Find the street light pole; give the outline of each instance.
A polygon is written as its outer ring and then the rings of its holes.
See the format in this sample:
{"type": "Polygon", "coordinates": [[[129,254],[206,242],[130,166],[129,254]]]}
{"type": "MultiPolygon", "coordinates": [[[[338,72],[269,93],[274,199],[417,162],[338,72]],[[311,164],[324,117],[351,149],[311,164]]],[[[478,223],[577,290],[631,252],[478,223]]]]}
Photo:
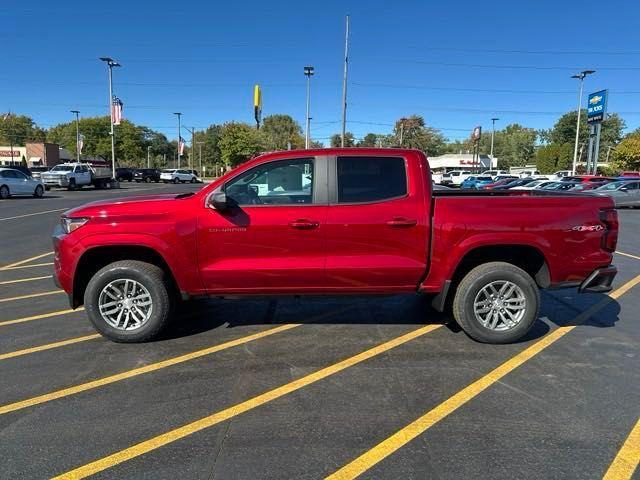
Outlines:
{"type": "Polygon", "coordinates": [[[182,113],[180,112],[174,112],[174,115],[176,115],[178,119],[178,132],[177,153],[177,168],[180,168],[180,159],[181,155],[180,151],[181,135],[181,117],[182,113]]]}
{"type": "Polygon", "coordinates": [[[76,142],[77,158],[77,162],[80,163],[80,153],[79,142],[80,138],[79,131],[79,113],[81,113],[77,110],[72,110],[71,113],[75,114],[76,120],[76,142]]]}
{"type": "Polygon", "coordinates": [[[304,74],[307,78],[307,84],[306,107],[306,119],[305,142],[305,148],[309,150],[310,144],[310,119],[311,121],[310,112],[310,79],[314,72],[314,66],[304,66],[304,74]]]}
{"type": "Polygon", "coordinates": [[[202,141],[198,141],[197,143],[199,147],[199,170],[202,174],[202,145],[205,143],[202,141]]]}
{"type": "Polygon", "coordinates": [[[108,105],[109,109],[110,123],[111,148],[112,154],[112,178],[116,178],[115,171],[115,140],[113,118],[113,90],[112,71],[114,67],[121,67],[121,65],[116,61],[109,57],[100,57],[100,60],[107,63],[108,67],[109,89],[109,100],[108,105]]]}
{"type": "Polygon", "coordinates": [[[490,150],[491,164],[491,168],[493,168],[494,145],[495,127],[495,122],[499,120],[499,118],[491,118],[492,124],[491,145],[490,150]]]}
{"type": "Polygon", "coordinates": [[[587,75],[595,73],[595,70],[585,70],[577,74],[570,77],[581,80],[580,81],[577,116],[576,131],[575,143],[574,148],[574,154],[572,168],[572,175],[575,175],[576,170],[578,153],[579,134],[581,111],[581,103],[583,92],[584,79],[587,75]]]}
{"type": "Polygon", "coordinates": [[[150,168],[150,153],[151,145],[147,146],[147,168],[150,168]]]}

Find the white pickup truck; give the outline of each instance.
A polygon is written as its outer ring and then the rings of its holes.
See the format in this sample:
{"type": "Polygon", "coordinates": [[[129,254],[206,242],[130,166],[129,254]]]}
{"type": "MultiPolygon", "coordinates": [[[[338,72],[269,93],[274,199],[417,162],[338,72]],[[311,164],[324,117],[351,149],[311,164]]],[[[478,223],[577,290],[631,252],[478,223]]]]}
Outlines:
{"type": "Polygon", "coordinates": [[[47,172],[41,173],[41,179],[46,188],[54,187],[65,188],[72,190],[88,185],[94,185],[96,189],[112,187],[112,174],[111,169],[104,167],[96,167],[86,163],[73,163],[64,163],[57,165],[47,172]]]}
{"type": "Polygon", "coordinates": [[[441,185],[450,186],[460,186],[464,180],[466,180],[470,176],[474,174],[470,171],[453,171],[443,174],[442,179],[440,182],[441,185]]]}

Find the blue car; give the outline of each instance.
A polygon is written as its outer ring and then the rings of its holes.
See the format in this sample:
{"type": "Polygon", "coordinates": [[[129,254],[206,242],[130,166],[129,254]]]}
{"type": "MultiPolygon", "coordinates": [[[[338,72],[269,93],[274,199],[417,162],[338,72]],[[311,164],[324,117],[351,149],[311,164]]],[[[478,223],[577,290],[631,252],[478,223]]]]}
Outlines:
{"type": "Polygon", "coordinates": [[[461,189],[478,189],[485,185],[489,184],[493,182],[493,178],[489,176],[470,176],[461,183],[461,189]]]}

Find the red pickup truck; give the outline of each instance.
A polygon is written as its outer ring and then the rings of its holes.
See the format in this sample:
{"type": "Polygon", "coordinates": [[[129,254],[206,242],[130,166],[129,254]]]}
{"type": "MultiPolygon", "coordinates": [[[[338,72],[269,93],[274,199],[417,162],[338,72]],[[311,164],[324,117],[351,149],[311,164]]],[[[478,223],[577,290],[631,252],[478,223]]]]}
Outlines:
{"type": "Polygon", "coordinates": [[[165,328],[175,302],[199,296],[394,294],[415,293],[430,295],[437,311],[452,307],[454,317],[469,336],[481,342],[509,343],[525,335],[537,318],[540,301],[539,288],[577,287],[580,291],[607,292],[617,271],[611,263],[618,232],[617,214],[611,198],[536,191],[433,191],[427,158],[419,150],[355,148],[306,150],[270,153],[249,161],[195,193],[152,195],[91,203],[65,212],[54,235],[56,283],[67,292],[73,309],[83,304],[96,330],[116,342],[149,341],[165,328]]]}

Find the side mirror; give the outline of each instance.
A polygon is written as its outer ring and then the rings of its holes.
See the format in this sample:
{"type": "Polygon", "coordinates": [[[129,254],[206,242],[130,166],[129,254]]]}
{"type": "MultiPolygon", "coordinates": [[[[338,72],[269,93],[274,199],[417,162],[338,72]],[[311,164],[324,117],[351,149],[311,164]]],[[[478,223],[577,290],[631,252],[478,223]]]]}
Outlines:
{"type": "Polygon", "coordinates": [[[226,193],[222,191],[218,191],[213,193],[210,197],[209,201],[209,205],[214,209],[222,211],[226,210],[230,207],[227,202],[226,193]]]}

